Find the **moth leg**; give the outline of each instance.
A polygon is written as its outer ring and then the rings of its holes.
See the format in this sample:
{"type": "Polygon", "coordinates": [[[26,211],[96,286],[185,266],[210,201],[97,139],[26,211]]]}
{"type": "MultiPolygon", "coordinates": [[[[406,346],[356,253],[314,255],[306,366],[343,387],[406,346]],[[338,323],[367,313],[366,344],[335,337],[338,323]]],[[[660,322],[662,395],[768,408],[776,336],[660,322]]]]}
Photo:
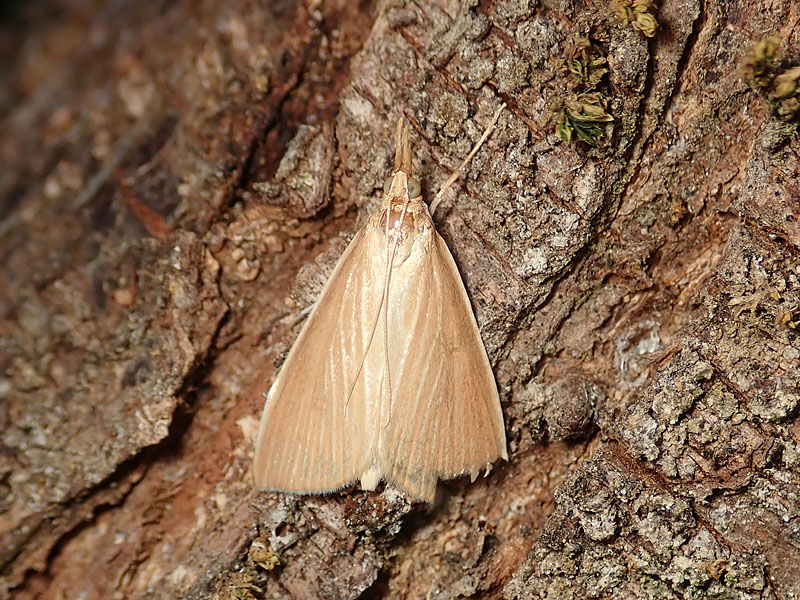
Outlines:
{"type": "Polygon", "coordinates": [[[305,308],[300,311],[297,316],[292,322],[292,326],[294,326],[305,320],[309,314],[313,311],[317,304],[317,299],[314,302],[305,308]]]}

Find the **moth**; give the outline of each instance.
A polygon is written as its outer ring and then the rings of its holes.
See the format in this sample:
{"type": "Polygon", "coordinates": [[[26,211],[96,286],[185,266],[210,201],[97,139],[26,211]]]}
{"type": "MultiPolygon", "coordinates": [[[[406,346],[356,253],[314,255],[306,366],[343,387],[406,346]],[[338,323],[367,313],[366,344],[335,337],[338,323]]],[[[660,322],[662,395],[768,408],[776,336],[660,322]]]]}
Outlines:
{"type": "Polygon", "coordinates": [[[385,182],[382,204],[352,239],[325,286],[266,397],[254,457],[254,479],[258,489],[304,494],[333,492],[358,479],[363,490],[374,490],[382,479],[423,501],[433,502],[438,479],[469,473],[473,480],[497,458],[507,459],[503,417],[493,373],[458,269],[431,216],[443,194],[492,131],[504,104],[471,152],[433,200],[430,212],[421,195],[420,183],[413,177],[408,125],[398,121],[394,171],[385,182]]]}

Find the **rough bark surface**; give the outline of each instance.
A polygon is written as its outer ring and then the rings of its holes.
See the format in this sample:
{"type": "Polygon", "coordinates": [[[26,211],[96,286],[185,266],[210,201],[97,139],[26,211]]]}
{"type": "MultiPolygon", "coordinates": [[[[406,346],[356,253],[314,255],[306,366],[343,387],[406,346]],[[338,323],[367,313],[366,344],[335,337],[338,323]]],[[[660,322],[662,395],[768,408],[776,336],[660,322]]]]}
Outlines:
{"type": "Polygon", "coordinates": [[[800,143],[740,77],[739,60],[766,34],[780,38],[786,65],[800,65],[800,5],[790,0],[662,0],[654,13],[661,27],[653,38],[609,18],[609,2],[561,0],[385,2],[51,0],[5,7],[0,24],[0,217],[0,598],[686,598],[800,599],[800,143]],[[429,199],[469,150],[501,101],[509,104],[496,130],[437,211],[436,220],[463,274],[500,387],[511,458],[483,479],[441,482],[435,505],[419,504],[390,488],[302,498],[253,492],[249,469],[264,393],[297,333],[297,317],[314,299],[348,239],[374,208],[391,165],[394,125],[401,114],[411,123],[416,170],[429,199]],[[574,39],[588,33],[602,39],[608,61],[603,91],[614,119],[609,140],[599,148],[559,141],[552,121],[570,89],[562,58],[574,39]]]}

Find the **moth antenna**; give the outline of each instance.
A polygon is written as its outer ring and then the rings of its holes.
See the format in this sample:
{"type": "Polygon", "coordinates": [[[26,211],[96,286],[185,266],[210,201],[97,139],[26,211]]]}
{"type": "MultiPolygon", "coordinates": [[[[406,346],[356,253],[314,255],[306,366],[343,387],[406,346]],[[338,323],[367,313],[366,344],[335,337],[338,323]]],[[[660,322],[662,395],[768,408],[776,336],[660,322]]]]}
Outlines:
{"type": "Polygon", "coordinates": [[[397,236],[391,246],[387,250],[387,265],[384,282],[384,286],[380,308],[384,320],[383,324],[384,344],[384,357],[386,373],[386,377],[389,405],[387,412],[385,427],[389,420],[391,412],[392,398],[391,366],[389,356],[388,311],[388,301],[389,287],[391,279],[391,268],[396,250],[397,246],[397,236]]]}
{"type": "Polygon", "coordinates": [[[506,107],[506,103],[502,103],[479,140],[458,168],[457,168],[435,196],[429,207],[429,211],[432,216],[442,199],[444,193],[455,181],[459,176],[465,167],[474,156],[492,132],[501,114],[506,107]]]}
{"type": "MultiPolygon", "coordinates": [[[[390,406],[392,393],[391,376],[389,369],[388,350],[388,294],[391,277],[391,270],[399,239],[395,237],[393,243],[387,247],[387,262],[384,277],[384,285],[375,319],[370,330],[366,349],[362,357],[358,368],[349,389],[346,399],[345,406],[349,406],[350,399],[354,393],[357,382],[363,370],[369,350],[373,342],[381,316],[384,316],[384,343],[387,374],[387,383],[389,391],[390,406]]],[[[400,149],[404,145],[411,150],[408,144],[407,129],[403,129],[403,121],[402,116],[398,122],[398,138],[396,152],[395,165],[397,171],[398,157],[405,152],[400,149]]],[[[406,214],[410,198],[405,199],[400,218],[401,224],[406,214]]],[[[388,218],[385,227],[385,234],[388,239],[390,222],[388,218]]]]}
{"type": "MultiPolygon", "coordinates": [[[[383,296],[381,305],[384,311],[384,355],[387,378],[387,385],[389,393],[389,407],[386,420],[384,424],[384,428],[388,427],[392,408],[392,401],[391,362],[389,359],[388,316],[389,288],[391,280],[391,270],[399,241],[399,237],[395,237],[387,258],[387,268],[385,278],[383,296]]],[[[398,222],[402,223],[408,211],[408,207],[411,199],[406,195],[398,222]]]]}

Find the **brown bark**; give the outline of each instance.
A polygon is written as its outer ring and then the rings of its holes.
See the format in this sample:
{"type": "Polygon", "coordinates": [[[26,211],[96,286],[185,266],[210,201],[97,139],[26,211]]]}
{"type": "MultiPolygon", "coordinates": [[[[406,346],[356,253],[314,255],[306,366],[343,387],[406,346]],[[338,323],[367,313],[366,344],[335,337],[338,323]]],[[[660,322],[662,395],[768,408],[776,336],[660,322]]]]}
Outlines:
{"type": "Polygon", "coordinates": [[[800,350],[800,165],[797,136],[741,78],[739,60],[766,34],[781,38],[783,68],[799,64],[800,6],[789,0],[663,0],[654,11],[660,27],[654,38],[610,19],[606,1],[532,0],[432,3],[262,2],[49,2],[7,8],[0,32],[1,89],[0,356],[0,598],[455,598],[800,598],[800,422],[798,418],[800,350]],[[420,505],[390,488],[303,498],[252,491],[249,471],[263,393],[297,332],[297,314],[311,303],[347,239],[375,207],[392,159],[393,125],[401,114],[411,122],[416,168],[428,198],[464,157],[501,100],[510,106],[435,218],[464,276],[501,391],[511,458],[484,479],[442,482],[435,505],[420,505]],[[561,65],[574,38],[595,36],[608,61],[601,88],[614,121],[601,147],[562,143],[554,133],[554,116],[576,86],[561,65]]]}

